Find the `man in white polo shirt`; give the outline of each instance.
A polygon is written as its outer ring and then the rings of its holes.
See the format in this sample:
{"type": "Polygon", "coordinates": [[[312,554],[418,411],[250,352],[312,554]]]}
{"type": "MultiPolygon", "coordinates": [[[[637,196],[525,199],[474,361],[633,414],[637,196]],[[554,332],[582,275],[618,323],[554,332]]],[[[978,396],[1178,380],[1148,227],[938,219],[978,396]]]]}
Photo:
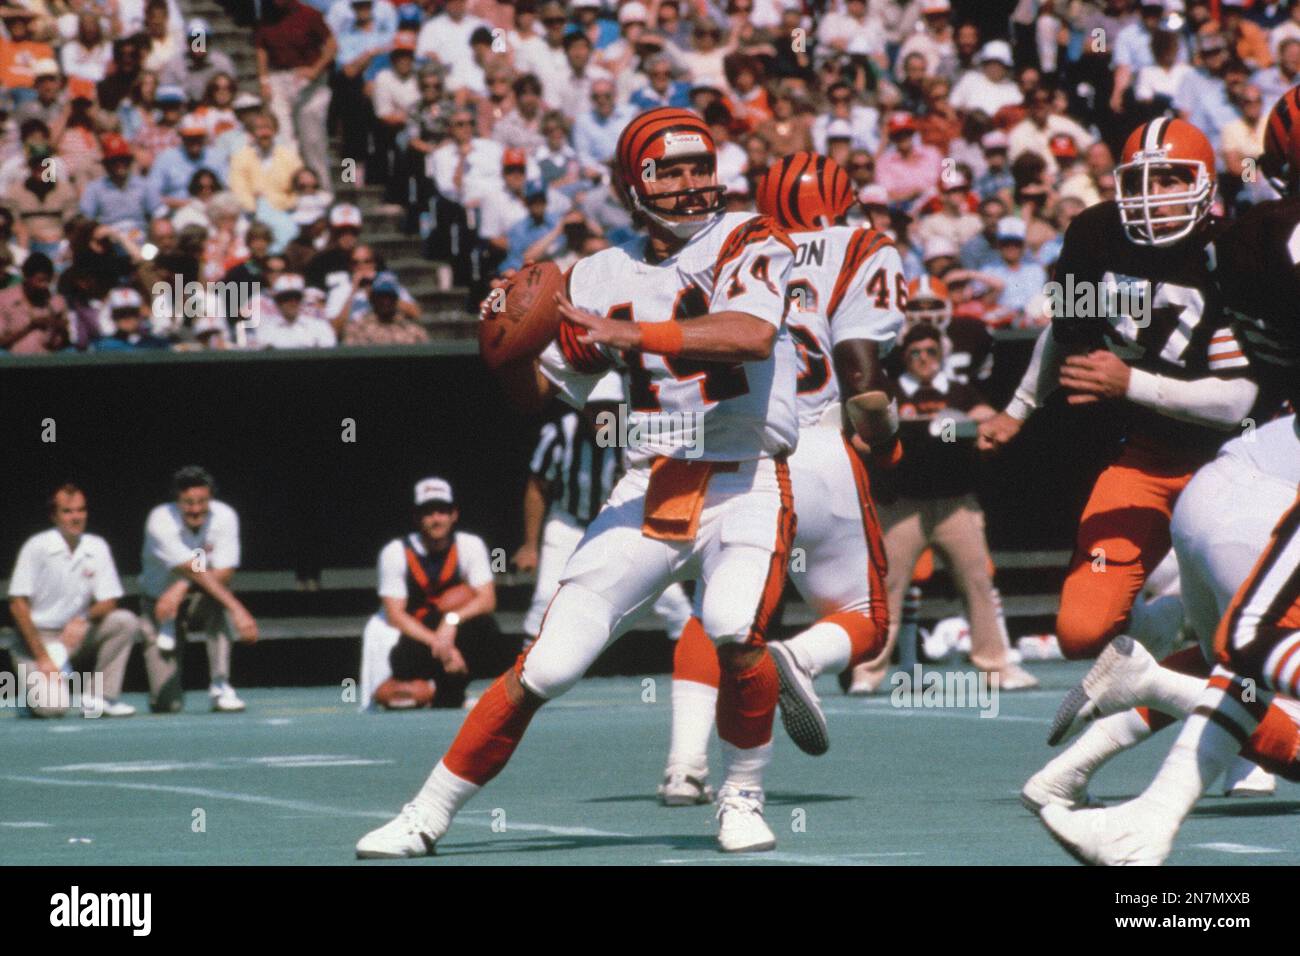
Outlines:
{"type": "Polygon", "coordinates": [[[142,555],[141,585],[146,667],[150,686],[151,708],[156,712],[178,712],[183,706],[180,669],[185,637],[189,634],[206,634],[210,676],[209,694],[213,711],[227,713],[243,711],[245,706],[229,683],[231,636],[250,642],[257,639],[257,622],[228,587],[240,560],[239,523],[235,509],[213,497],[214,481],[204,468],[187,465],[173,476],[174,501],[156,506],[147,517],[142,555]]]}
{"type": "Polygon", "coordinates": [[[337,337],[330,323],[314,316],[301,314],[306,287],[304,278],[300,275],[288,273],[279,276],[274,283],[272,292],[279,316],[278,320],[268,321],[258,334],[259,345],[264,348],[288,349],[295,348],[329,348],[337,345],[337,337]]]}
{"type": "Polygon", "coordinates": [[[362,711],[374,704],[389,709],[463,706],[472,665],[500,633],[492,615],[496,606],[495,585],[487,546],[479,536],[456,530],[459,514],[449,482],[432,476],[419,482],[415,489],[412,532],[389,542],[381,552],[378,565],[381,608],[369,621],[364,632],[360,683],[362,711]]]}
{"type": "MultiPolygon", "coordinates": [[[[118,700],[130,651],[141,627],[134,613],[116,606],[123,591],[108,543],[102,537],[86,533],[87,507],[85,494],[74,484],[65,484],[55,491],[49,502],[53,527],[28,539],[20,550],[9,585],[10,610],[21,640],[13,655],[18,668],[38,669],[49,678],[56,677],[65,663],[79,671],[84,663],[103,675],[102,698],[83,688],[81,705],[86,715],[131,716],[136,709],[118,700]]],[[[66,714],[65,699],[52,695],[29,710],[38,717],[57,717],[66,714]]]]}

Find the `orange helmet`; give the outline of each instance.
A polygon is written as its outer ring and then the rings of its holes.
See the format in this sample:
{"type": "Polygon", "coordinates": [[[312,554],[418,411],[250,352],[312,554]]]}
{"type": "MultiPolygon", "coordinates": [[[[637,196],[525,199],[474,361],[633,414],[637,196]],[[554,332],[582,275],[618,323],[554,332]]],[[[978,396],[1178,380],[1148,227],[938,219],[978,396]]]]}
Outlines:
{"type": "Polygon", "coordinates": [[[633,118],[620,134],[615,153],[617,178],[633,208],[680,238],[688,238],[709,222],[714,215],[723,211],[725,187],[716,182],[716,146],[709,127],[699,115],[686,109],[662,107],[646,111],[633,118]],[[707,156],[712,166],[714,184],[669,192],[651,192],[648,184],[654,181],[655,164],[693,156],[707,156]],[[712,195],[704,210],[677,211],[671,201],[666,209],[660,203],[686,196],[707,196],[712,195]]]}
{"type": "Polygon", "coordinates": [[[904,331],[914,325],[928,323],[942,331],[946,329],[952,317],[951,297],[947,285],[940,279],[928,275],[924,275],[908,282],[908,298],[904,308],[905,322],[904,331]]]}
{"type": "Polygon", "coordinates": [[[1117,201],[1123,226],[1129,239],[1137,244],[1153,246],[1170,245],[1191,234],[1208,215],[1215,196],[1215,153],[1205,135],[1193,125],[1183,120],[1162,117],[1143,124],[1132,132],[1124,145],[1121,164],[1115,170],[1117,201]],[[1152,192],[1152,171],[1158,174],[1179,171],[1190,176],[1190,186],[1177,192],[1152,192]],[[1186,207],[1183,213],[1156,215],[1156,209],[1180,205],[1186,207]]]}
{"type": "Polygon", "coordinates": [[[1260,159],[1260,168],[1267,181],[1283,196],[1300,191],[1300,85],[1287,91],[1271,110],[1266,128],[1264,153],[1260,159]]]}
{"type": "Polygon", "coordinates": [[[759,212],[774,219],[784,228],[791,231],[816,230],[835,223],[855,203],[854,190],[848,174],[833,159],[811,152],[798,152],[778,159],[767,171],[758,186],[756,200],[759,212]]]}

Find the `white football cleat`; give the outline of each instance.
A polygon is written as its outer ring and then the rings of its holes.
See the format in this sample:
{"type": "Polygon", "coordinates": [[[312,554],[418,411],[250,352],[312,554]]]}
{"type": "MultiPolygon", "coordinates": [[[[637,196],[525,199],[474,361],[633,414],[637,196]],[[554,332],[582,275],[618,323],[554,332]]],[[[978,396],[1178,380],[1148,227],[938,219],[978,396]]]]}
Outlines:
{"type": "Polygon", "coordinates": [[[220,713],[238,713],[245,711],[245,704],[237,695],[232,686],[227,682],[210,685],[209,691],[212,711],[220,713]]]}
{"type": "Polygon", "coordinates": [[[1128,635],[1119,635],[1104,649],[1080,684],[1067,693],[1054,719],[1048,739],[1049,745],[1056,746],[1074,736],[1093,720],[1144,705],[1147,683],[1160,666],[1145,647],[1128,635]]]}
{"type": "Polygon", "coordinates": [[[1032,812],[1037,813],[1048,804],[1060,806],[1070,810],[1100,807],[1104,805],[1089,795],[1087,787],[1090,778],[1071,765],[1063,755],[1052,760],[1028,780],[1021,791],[1021,803],[1032,812]]]}
{"type": "Polygon", "coordinates": [[[1078,861],[1087,865],[1118,866],[1157,866],[1162,864],[1171,851],[1176,828],[1169,825],[1167,818],[1146,807],[1138,799],[1112,808],[1072,810],[1053,804],[1045,805],[1039,813],[1039,818],[1057,843],[1078,861]]]}
{"type": "Polygon", "coordinates": [[[1273,796],[1276,790],[1276,779],[1273,774],[1243,757],[1239,756],[1229,765],[1224,777],[1223,796],[1237,798],[1249,798],[1273,796]]]}
{"type": "Polygon", "coordinates": [[[362,837],[356,845],[356,858],[361,859],[402,859],[435,855],[437,841],[445,832],[439,832],[426,821],[414,803],[407,803],[396,818],[362,837]]]}
{"type": "Polygon", "coordinates": [[[763,819],[763,792],[759,790],[743,790],[730,786],[725,786],[719,791],[717,817],[719,824],[718,840],[722,852],[756,852],[772,850],[776,843],[774,834],[763,819]]]}
{"type": "Polygon", "coordinates": [[[801,665],[788,647],[779,641],[768,645],[769,652],[777,668],[779,679],[779,701],[782,724],[792,741],[804,752],[814,756],[826,753],[830,745],[827,723],[814,687],[812,675],[801,665]]]}
{"type": "Polygon", "coordinates": [[[135,716],[136,708],[121,701],[92,697],[83,697],[81,704],[84,717],[92,719],[99,717],[120,718],[135,716]]]}
{"type": "Polygon", "coordinates": [[[707,768],[701,769],[684,765],[670,765],[665,771],[663,782],[658,786],[657,791],[661,804],[668,807],[691,806],[711,803],[713,799],[713,792],[707,781],[707,768]]]}

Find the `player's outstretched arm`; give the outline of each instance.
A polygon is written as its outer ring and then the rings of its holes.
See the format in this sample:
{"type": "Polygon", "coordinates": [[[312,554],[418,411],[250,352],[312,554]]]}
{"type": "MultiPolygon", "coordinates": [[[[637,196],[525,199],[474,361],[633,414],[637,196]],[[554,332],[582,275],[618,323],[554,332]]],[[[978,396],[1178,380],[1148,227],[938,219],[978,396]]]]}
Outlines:
{"type": "Polygon", "coordinates": [[[1017,436],[1024,423],[1058,385],[1065,383],[1061,379],[1062,355],[1055,342],[1052,326],[1048,325],[1040,334],[1036,341],[1030,361],[1020,383],[1006,409],[981,421],[977,433],[977,449],[985,455],[998,453],[1017,436]]]}
{"type": "Polygon", "coordinates": [[[735,362],[760,361],[769,357],[775,344],[778,328],[770,322],[744,312],[732,311],[715,312],[684,322],[639,323],[607,318],[576,307],[561,294],[557,294],[557,306],[563,317],[585,330],[579,341],[625,350],[632,350],[706,360],[735,362]]]}

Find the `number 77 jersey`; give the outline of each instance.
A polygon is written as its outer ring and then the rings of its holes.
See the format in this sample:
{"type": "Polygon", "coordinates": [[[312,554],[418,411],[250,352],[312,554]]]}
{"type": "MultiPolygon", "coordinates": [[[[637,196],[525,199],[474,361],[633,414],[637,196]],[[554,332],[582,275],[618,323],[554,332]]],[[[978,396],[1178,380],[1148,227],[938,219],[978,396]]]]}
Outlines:
{"type": "Polygon", "coordinates": [[[541,368],[567,402],[581,408],[601,374],[612,366],[622,369],[628,406],[628,463],[635,466],[657,456],[723,461],[745,461],[792,452],[799,436],[795,394],[796,350],[785,323],[788,284],[795,244],[773,220],[747,212],[722,214],[670,258],[648,263],[644,236],[576,262],[567,277],[567,292],[574,305],[610,318],[638,322],[688,321],[706,314],[731,311],[748,313],[779,329],[772,353],[764,360],[727,363],[610,349],[579,342],[574,327],[563,322],[559,337],[542,356],[541,368]]]}
{"type": "Polygon", "coordinates": [[[845,340],[859,339],[877,342],[882,356],[893,346],[903,322],[908,292],[900,256],[892,240],[876,230],[860,227],[832,226],[822,230],[792,234],[796,244],[795,261],[787,291],[790,303],[786,321],[798,353],[799,369],[796,385],[800,426],[817,426],[826,410],[842,399],[831,356],[835,347],[845,340]]]}

